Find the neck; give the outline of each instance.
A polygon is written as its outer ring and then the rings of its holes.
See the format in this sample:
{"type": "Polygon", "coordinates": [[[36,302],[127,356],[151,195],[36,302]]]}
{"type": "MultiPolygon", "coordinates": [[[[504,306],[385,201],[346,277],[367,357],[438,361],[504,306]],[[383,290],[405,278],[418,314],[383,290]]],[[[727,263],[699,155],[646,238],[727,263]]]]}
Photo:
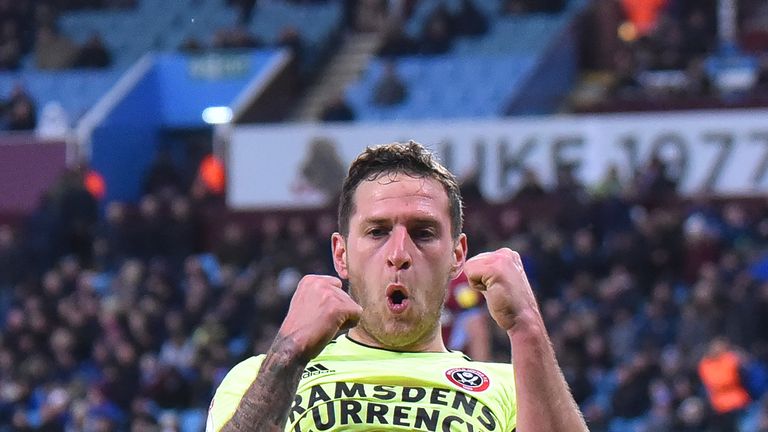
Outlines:
{"type": "Polygon", "coordinates": [[[349,330],[348,335],[349,338],[359,343],[373,347],[378,348],[395,351],[406,352],[447,352],[443,339],[438,327],[437,331],[433,334],[420,340],[402,345],[398,345],[384,342],[377,339],[364,330],[361,326],[357,326],[349,330]]]}

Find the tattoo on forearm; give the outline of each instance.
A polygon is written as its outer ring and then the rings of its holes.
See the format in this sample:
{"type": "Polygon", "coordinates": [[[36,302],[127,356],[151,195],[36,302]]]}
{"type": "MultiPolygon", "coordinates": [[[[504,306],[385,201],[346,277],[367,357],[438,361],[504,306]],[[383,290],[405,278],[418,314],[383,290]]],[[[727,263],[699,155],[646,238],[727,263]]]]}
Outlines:
{"type": "Polygon", "coordinates": [[[284,429],[289,410],[294,398],[299,381],[306,362],[295,358],[289,354],[292,342],[278,335],[264,361],[257,377],[245,393],[232,418],[226,423],[221,432],[247,432],[280,431],[284,429]]]}

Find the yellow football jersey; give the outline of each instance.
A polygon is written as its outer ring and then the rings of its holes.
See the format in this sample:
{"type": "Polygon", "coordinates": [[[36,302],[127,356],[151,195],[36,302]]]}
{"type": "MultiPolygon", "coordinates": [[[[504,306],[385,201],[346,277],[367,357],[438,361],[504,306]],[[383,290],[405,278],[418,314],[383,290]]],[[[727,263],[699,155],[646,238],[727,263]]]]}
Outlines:
{"type": "MultiPolygon", "coordinates": [[[[474,362],[460,352],[430,353],[399,352],[365,346],[342,335],[328,345],[304,370],[289,414],[285,431],[307,432],[312,431],[457,431],[468,432],[497,431],[510,432],[516,427],[516,404],[513,371],[511,364],[474,362]]],[[[242,397],[256,377],[264,355],[260,355],[246,360],[235,366],[227,375],[217,390],[209,410],[206,432],[218,432],[232,416],[242,397]]]]}

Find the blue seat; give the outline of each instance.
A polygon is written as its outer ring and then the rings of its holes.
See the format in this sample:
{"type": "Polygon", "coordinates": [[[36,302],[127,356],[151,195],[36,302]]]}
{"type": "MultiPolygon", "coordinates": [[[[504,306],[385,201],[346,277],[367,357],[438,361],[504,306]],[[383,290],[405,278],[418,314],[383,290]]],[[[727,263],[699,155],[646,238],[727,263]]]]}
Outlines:
{"type": "MultiPolygon", "coordinates": [[[[47,101],[58,100],[68,111],[73,122],[79,118],[115,84],[120,76],[145,53],[153,51],[176,51],[186,38],[194,37],[204,44],[210,44],[219,29],[236,25],[238,13],[223,0],[141,0],[136,8],[124,10],[73,11],[65,13],[59,18],[59,26],[63,34],[81,44],[95,33],[100,34],[112,55],[113,63],[110,68],[96,71],[80,71],[45,72],[36,70],[33,55],[25,56],[19,72],[0,72],[0,91],[8,93],[17,80],[22,80],[41,110],[47,101]]],[[[265,2],[256,8],[251,29],[267,43],[274,42],[284,26],[291,25],[303,32],[308,50],[308,58],[313,58],[313,51],[325,51],[333,34],[341,25],[343,11],[340,0],[332,0],[320,5],[297,5],[275,2],[265,2]]]]}
{"type": "Polygon", "coordinates": [[[485,55],[456,55],[452,56],[409,56],[398,60],[396,64],[399,75],[408,89],[408,96],[400,105],[389,107],[385,114],[372,103],[372,97],[383,70],[386,60],[374,59],[360,78],[347,89],[347,99],[361,119],[393,118],[416,119],[474,117],[494,117],[502,115],[507,103],[536,62],[531,55],[511,55],[502,57],[485,55]]]}
{"type": "MultiPolygon", "coordinates": [[[[477,7],[490,18],[490,29],[486,35],[457,38],[450,53],[433,56],[408,56],[396,59],[398,73],[408,88],[409,97],[399,105],[391,108],[394,112],[389,116],[419,119],[423,118],[492,117],[503,116],[511,101],[520,94],[535,70],[537,64],[553,43],[554,39],[574,16],[575,8],[571,5],[561,14],[533,14],[514,16],[499,16],[498,0],[474,0],[477,7]]],[[[357,82],[351,84],[348,95],[360,118],[374,118],[383,115],[372,105],[371,97],[384,65],[382,59],[373,59],[357,82]]],[[[419,37],[422,27],[432,12],[442,3],[450,10],[456,11],[460,6],[461,0],[423,0],[418,3],[405,27],[406,33],[413,37],[419,37]]],[[[571,3],[583,3],[583,0],[572,0],[571,3]]]]}

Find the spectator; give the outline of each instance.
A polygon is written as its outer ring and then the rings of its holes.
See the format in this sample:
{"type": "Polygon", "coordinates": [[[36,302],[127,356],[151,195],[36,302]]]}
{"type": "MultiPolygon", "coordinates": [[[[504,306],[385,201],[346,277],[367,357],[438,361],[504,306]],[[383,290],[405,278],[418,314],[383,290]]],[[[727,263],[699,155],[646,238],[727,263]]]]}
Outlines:
{"type": "Polygon", "coordinates": [[[574,171],[576,167],[566,164],[557,167],[556,178],[556,184],[552,191],[553,197],[563,203],[558,214],[558,224],[570,232],[587,225],[589,216],[588,201],[588,196],[583,186],[574,171]]]}
{"type": "Polygon", "coordinates": [[[249,31],[247,27],[241,26],[237,26],[230,31],[228,48],[233,48],[248,49],[261,47],[263,44],[260,40],[249,31]]]}
{"type": "Polygon", "coordinates": [[[538,6],[532,10],[546,13],[558,13],[562,11],[566,4],[566,0],[539,0],[534,3],[538,6]]]}
{"type": "Polygon", "coordinates": [[[170,217],[169,226],[167,234],[168,242],[168,255],[173,265],[179,265],[183,262],[185,258],[194,254],[200,252],[201,240],[200,228],[196,216],[193,212],[190,201],[186,196],[176,196],[171,200],[170,207],[170,217]]]}
{"type": "MultiPolygon", "coordinates": [[[[212,47],[217,49],[240,48],[256,48],[261,46],[261,42],[244,27],[233,27],[220,29],[214,35],[212,47]]],[[[199,43],[193,38],[187,38],[188,44],[185,48],[193,51],[201,48],[199,43]]]]}
{"type": "Polygon", "coordinates": [[[387,13],[387,0],[363,0],[357,2],[356,15],[354,18],[354,29],[363,32],[373,32],[378,31],[385,25],[387,13]]]}
{"type": "Polygon", "coordinates": [[[527,0],[503,0],[501,4],[500,10],[502,15],[517,15],[527,13],[529,8],[527,0]]]}
{"type": "Polygon", "coordinates": [[[203,157],[198,167],[196,177],[193,188],[198,187],[201,189],[198,193],[207,196],[222,197],[226,189],[226,170],[222,161],[212,153],[203,157]]]}
{"type": "Polygon", "coordinates": [[[12,90],[9,98],[5,105],[4,109],[5,125],[6,129],[14,131],[20,131],[33,130],[37,124],[37,120],[36,105],[22,84],[16,83],[12,90]]]}
{"type": "Polygon", "coordinates": [[[678,408],[676,413],[676,417],[674,422],[676,431],[683,432],[698,432],[708,430],[708,416],[704,401],[700,398],[695,396],[690,396],[681,403],[678,408]]]}
{"type": "Polygon", "coordinates": [[[484,34],[488,31],[489,24],[487,18],[478,9],[473,0],[461,0],[460,8],[453,18],[455,25],[455,29],[458,35],[476,36],[484,34]]]}
{"type": "Polygon", "coordinates": [[[131,256],[137,256],[137,240],[135,230],[138,228],[130,222],[128,212],[127,205],[118,201],[112,201],[107,204],[104,218],[100,223],[96,230],[96,246],[94,252],[99,260],[101,269],[109,271],[114,271],[125,260],[131,256]]]}
{"type": "Polygon", "coordinates": [[[419,49],[418,44],[406,33],[402,23],[395,21],[389,21],[383,32],[383,40],[377,55],[384,57],[395,57],[409,55],[417,53],[419,49]]]}
{"type": "Polygon", "coordinates": [[[54,30],[59,13],[58,8],[60,7],[58,3],[50,2],[34,2],[34,8],[32,12],[33,16],[33,20],[31,23],[36,30],[44,28],[54,30]]]}
{"type": "Polygon", "coordinates": [[[291,53],[298,64],[302,63],[304,56],[303,42],[299,30],[291,26],[285,26],[280,32],[276,41],[276,45],[280,47],[287,48],[291,53]]]}
{"type": "Polygon", "coordinates": [[[232,222],[223,227],[221,237],[216,246],[215,253],[217,259],[222,265],[231,266],[240,271],[246,268],[249,263],[255,256],[253,245],[257,243],[249,240],[244,230],[239,224],[232,222]]]}
{"type": "Polygon", "coordinates": [[[164,255],[167,250],[167,245],[166,237],[168,226],[166,215],[159,199],[152,195],[145,195],[142,199],[139,205],[139,214],[141,221],[136,235],[139,247],[139,256],[144,259],[147,260],[159,255],[164,255]]]}
{"type": "Polygon", "coordinates": [[[21,245],[14,230],[8,225],[0,225],[0,316],[5,316],[5,312],[10,305],[12,299],[11,294],[16,284],[20,282],[25,273],[25,264],[24,258],[21,252],[21,245]]]}
{"type": "Polygon", "coordinates": [[[715,49],[716,42],[715,39],[715,32],[712,31],[715,25],[710,23],[704,8],[700,7],[695,7],[684,20],[682,27],[683,32],[682,51],[688,57],[704,56],[715,49]]]}
{"type": "Polygon", "coordinates": [[[89,38],[80,49],[74,66],[84,68],[104,68],[109,66],[112,61],[111,56],[104,44],[100,34],[96,33],[89,37],[89,38]]]}
{"type": "Polygon", "coordinates": [[[659,16],[666,5],[668,0],[621,0],[621,3],[627,17],[634,27],[637,34],[641,37],[648,35],[653,31],[658,21],[659,16]]]}
{"type": "Polygon", "coordinates": [[[438,8],[434,14],[427,20],[422,35],[420,43],[420,53],[428,55],[443,54],[449,51],[452,46],[451,20],[443,6],[438,8]]]}
{"type": "Polygon", "coordinates": [[[203,45],[195,36],[189,36],[184,39],[179,47],[180,51],[187,54],[199,54],[205,51],[205,47],[203,45]]]}
{"type": "Polygon", "coordinates": [[[477,361],[491,361],[490,327],[488,323],[488,315],[485,309],[484,297],[478,292],[469,288],[466,276],[462,273],[459,277],[449,282],[448,293],[446,297],[445,305],[441,319],[441,329],[447,348],[464,352],[477,361]]]}
{"type": "Polygon", "coordinates": [[[706,354],[699,363],[698,371],[702,381],[706,388],[710,403],[715,412],[714,423],[716,432],[730,432],[736,430],[739,416],[750,402],[750,397],[741,381],[740,372],[743,362],[738,353],[730,347],[728,341],[722,337],[718,337],[711,342],[706,354]]]}
{"type": "Polygon", "coordinates": [[[64,242],[64,250],[66,254],[74,254],[84,265],[89,265],[92,257],[92,244],[94,232],[98,218],[98,203],[85,187],[85,173],[80,166],[64,173],[60,181],[57,197],[58,213],[61,229],[61,235],[64,242]]]}
{"type": "Polygon", "coordinates": [[[355,115],[351,107],[346,102],[343,96],[339,95],[332,99],[324,108],[320,116],[320,120],[327,122],[347,122],[355,120],[355,115]]]}
{"type": "Polygon", "coordinates": [[[673,198],[676,193],[677,184],[670,172],[668,164],[658,155],[652,155],[648,163],[636,178],[636,189],[639,195],[639,199],[648,207],[651,208],[661,204],[667,203],[673,198]]]}
{"type": "Polygon", "coordinates": [[[594,191],[595,196],[599,198],[603,198],[607,199],[621,197],[624,193],[624,185],[619,173],[619,169],[615,164],[611,164],[603,177],[597,185],[594,191]]]}
{"type": "Polygon", "coordinates": [[[251,21],[253,12],[257,5],[257,0],[230,0],[227,2],[231,5],[235,6],[238,12],[238,23],[241,25],[248,25],[251,21]]]}
{"type": "Polygon", "coordinates": [[[617,373],[617,387],[612,399],[612,406],[614,416],[624,419],[635,419],[646,413],[650,407],[650,396],[648,390],[652,373],[651,366],[647,358],[641,354],[637,354],[625,363],[619,366],[617,373]]]}
{"type": "Polygon", "coordinates": [[[22,55],[22,48],[21,39],[19,34],[17,21],[12,20],[7,20],[0,24],[0,70],[14,70],[19,67],[22,55]]]}
{"type": "Polygon", "coordinates": [[[143,181],[143,192],[149,194],[160,193],[164,191],[171,191],[171,193],[177,193],[183,190],[182,178],[177,167],[172,158],[169,150],[165,149],[161,149],[147,171],[143,181]]]}
{"type": "Polygon", "coordinates": [[[86,189],[96,201],[101,201],[105,198],[107,190],[106,187],[106,183],[101,173],[89,166],[85,165],[83,167],[84,177],[83,182],[86,189]]]}
{"type": "Polygon", "coordinates": [[[79,51],[77,45],[67,37],[61,34],[52,26],[43,26],[38,29],[35,44],[35,61],[38,68],[44,70],[57,70],[70,68],[75,65],[79,51]]]}
{"type": "Polygon", "coordinates": [[[382,75],[374,88],[373,100],[374,104],[382,106],[390,106],[399,104],[403,102],[407,96],[407,88],[401,77],[398,74],[396,64],[392,61],[387,61],[384,65],[382,75]]]}
{"type": "Polygon", "coordinates": [[[475,166],[462,175],[459,181],[460,190],[466,206],[480,206],[485,205],[486,201],[482,191],[481,183],[481,177],[480,172],[477,166],[475,166]]]}
{"type": "Polygon", "coordinates": [[[520,187],[513,198],[516,201],[523,202],[537,199],[545,196],[546,192],[539,179],[537,172],[530,168],[524,168],[522,175],[520,187]]]}
{"type": "Polygon", "coordinates": [[[12,131],[32,131],[36,126],[36,114],[34,105],[30,99],[23,99],[11,103],[8,121],[8,129],[12,131]]]}

